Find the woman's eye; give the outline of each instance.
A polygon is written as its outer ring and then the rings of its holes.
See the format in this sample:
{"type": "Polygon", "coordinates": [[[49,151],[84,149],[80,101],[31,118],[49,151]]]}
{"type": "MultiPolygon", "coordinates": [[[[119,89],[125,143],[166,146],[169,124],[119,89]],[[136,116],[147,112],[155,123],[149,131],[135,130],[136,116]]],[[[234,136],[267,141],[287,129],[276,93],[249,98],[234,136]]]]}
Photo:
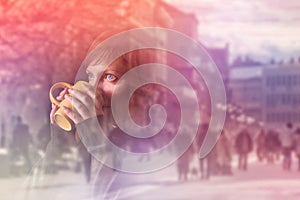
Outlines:
{"type": "Polygon", "coordinates": [[[117,78],[117,77],[112,74],[106,74],[104,78],[109,81],[112,82],[118,79],[117,78]]]}

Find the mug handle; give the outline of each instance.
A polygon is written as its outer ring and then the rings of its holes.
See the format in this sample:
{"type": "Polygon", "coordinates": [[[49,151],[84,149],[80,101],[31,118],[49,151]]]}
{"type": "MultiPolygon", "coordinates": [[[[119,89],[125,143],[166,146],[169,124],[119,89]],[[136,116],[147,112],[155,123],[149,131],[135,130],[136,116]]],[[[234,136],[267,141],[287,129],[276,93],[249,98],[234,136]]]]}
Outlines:
{"type": "Polygon", "coordinates": [[[59,88],[70,88],[68,89],[72,88],[72,85],[68,83],[64,82],[57,82],[59,83],[55,83],[50,89],[49,93],[50,101],[54,104],[58,106],[59,106],[60,102],[56,100],[53,96],[53,94],[54,90],[55,90],[59,88]]]}

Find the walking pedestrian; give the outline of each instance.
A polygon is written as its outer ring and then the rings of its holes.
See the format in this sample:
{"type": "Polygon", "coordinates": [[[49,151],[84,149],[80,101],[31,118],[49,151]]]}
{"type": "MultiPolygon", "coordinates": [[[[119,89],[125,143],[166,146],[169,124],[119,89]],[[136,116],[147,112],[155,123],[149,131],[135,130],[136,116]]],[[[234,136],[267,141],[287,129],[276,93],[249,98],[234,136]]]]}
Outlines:
{"type": "Polygon", "coordinates": [[[285,170],[290,171],[291,170],[292,160],[292,155],[291,157],[293,146],[293,124],[291,123],[287,123],[286,126],[286,130],[282,132],[280,136],[282,147],[283,161],[282,166],[284,171],[285,170]]]}
{"type": "Polygon", "coordinates": [[[249,133],[247,129],[245,127],[238,135],[235,141],[235,145],[238,155],[238,168],[241,170],[247,170],[248,164],[248,154],[252,151],[253,145],[253,143],[249,133]]]}

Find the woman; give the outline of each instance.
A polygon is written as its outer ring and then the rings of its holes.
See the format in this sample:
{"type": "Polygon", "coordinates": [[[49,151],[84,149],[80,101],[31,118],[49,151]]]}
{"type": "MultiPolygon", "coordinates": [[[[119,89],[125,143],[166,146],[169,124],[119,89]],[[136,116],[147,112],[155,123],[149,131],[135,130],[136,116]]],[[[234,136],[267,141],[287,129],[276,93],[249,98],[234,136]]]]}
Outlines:
{"type": "MultiPolygon", "coordinates": [[[[128,174],[120,171],[124,162],[124,155],[118,151],[111,143],[125,151],[130,151],[136,153],[147,153],[147,148],[136,148],[136,143],[148,146],[159,141],[159,145],[151,145],[158,149],[169,141],[161,142],[161,135],[153,136],[149,140],[137,137],[124,133],[124,128],[121,130],[113,115],[112,97],[118,87],[123,89],[117,90],[128,94],[127,89],[139,84],[143,79],[138,72],[133,72],[129,79],[123,80],[123,75],[132,69],[143,64],[158,62],[157,51],[152,49],[148,49],[131,51],[122,55],[116,59],[112,55],[121,50],[126,46],[141,42],[138,38],[130,38],[124,43],[112,43],[102,48],[101,43],[114,34],[128,29],[126,28],[115,31],[103,33],[93,45],[83,65],[88,78],[89,85],[85,88],[87,92],[83,92],[73,89],[64,89],[56,99],[60,101],[66,99],[73,105],[73,109],[62,107],[65,113],[75,123],[74,138],[79,144],[81,155],[85,155],[82,159],[84,163],[87,183],[91,180],[92,186],[86,185],[80,177],[75,178],[66,176],[53,177],[49,176],[35,176],[34,185],[38,187],[43,186],[49,188],[53,182],[55,187],[61,184],[65,185],[78,183],[83,184],[78,191],[72,191],[77,198],[109,199],[115,197],[115,195],[120,195],[121,191],[132,184],[136,184],[136,180],[143,178],[143,176],[139,175],[128,174]],[[102,163],[110,162],[109,167],[102,163]],[[92,159],[87,154],[92,154],[92,159]],[[111,64],[108,60],[114,60],[111,64]],[[85,146],[85,154],[83,150],[85,146]]],[[[154,84],[146,84],[139,88],[132,94],[130,94],[129,105],[130,116],[134,122],[139,126],[148,126],[151,120],[147,112],[152,104],[161,104],[166,107],[170,107],[169,103],[160,98],[152,98],[153,91],[159,93],[166,90],[161,88],[154,84]]],[[[58,139],[60,134],[65,134],[55,125],[54,114],[59,107],[53,104],[50,116],[52,127],[52,138],[48,146],[44,166],[46,169],[53,166],[57,160],[58,145],[62,145],[58,139]]],[[[62,199],[66,196],[70,195],[70,191],[64,189],[59,192],[48,197],[54,199],[62,199]]],[[[41,198],[42,191],[35,191],[29,195],[29,199],[41,198]]],[[[180,117],[168,117],[167,121],[176,123],[180,117]]],[[[177,108],[172,107],[172,113],[176,116],[180,116],[177,108]]],[[[168,98],[174,104],[175,95],[167,94],[168,98]]],[[[123,112],[118,112],[119,118],[123,119],[127,117],[123,112]]],[[[164,119],[154,114],[158,122],[164,119]]],[[[147,75],[152,76],[153,71],[149,70],[147,75]]],[[[119,101],[125,101],[122,97],[119,101]]],[[[116,104],[117,112],[119,104],[116,104]]],[[[68,137],[74,137],[70,133],[68,137]]],[[[125,127],[128,125],[124,122],[125,127]]],[[[163,128],[160,132],[164,132],[163,128]]]]}
{"type": "MultiPolygon", "coordinates": [[[[149,173],[170,165],[180,157],[187,149],[191,145],[200,120],[199,107],[197,100],[200,96],[190,84],[190,77],[187,71],[183,73],[178,69],[171,69],[162,64],[179,63],[181,69],[185,66],[190,67],[185,60],[178,57],[159,50],[167,48],[163,44],[170,44],[172,34],[166,30],[162,32],[155,29],[137,29],[119,34],[115,34],[128,29],[124,28],[102,34],[92,46],[91,50],[79,70],[79,81],[87,76],[89,84],[83,92],[73,89],[64,89],[57,98],[60,101],[65,99],[72,103],[74,109],[62,108],[75,125],[74,138],[86,152],[91,155],[91,160],[86,153],[81,153],[85,164],[86,180],[92,184],[86,184],[82,177],[66,174],[62,175],[60,170],[56,176],[44,176],[34,177],[35,185],[55,188],[61,185],[66,186],[58,189],[56,193],[46,196],[52,199],[74,199],[72,195],[80,199],[92,198],[97,199],[115,199],[123,195],[130,186],[140,183],[155,182],[154,177],[165,180],[167,173],[159,176],[155,173],[149,173]],[[165,137],[168,125],[174,127],[174,132],[165,137]],[[68,189],[70,184],[76,186],[78,190],[68,189]],[[148,159],[142,162],[140,157],[146,155],[148,159]],[[186,140],[180,140],[181,136],[189,135],[186,140]],[[188,131],[183,131],[182,125],[188,127],[188,131]],[[165,42],[164,38],[169,38],[165,42]]],[[[52,126],[52,139],[48,146],[44,164],[46,168],[57,165],[58,146],[61,145],[59,138],[61,131],[55,124],[53,117],[58,107],[53,105],[50,115],[52,126]]],[[[181,43],[175,46],[174,52],[180,55],[182,47],[181,43]]],[[[33,191],[38,199],[45,195],[38,194],[44,191],[33,191]]],[[[197,86],[203,79],[198,77],[197,86]]],[[[73,137],[70,133],[68,137],[73,137]]]]}

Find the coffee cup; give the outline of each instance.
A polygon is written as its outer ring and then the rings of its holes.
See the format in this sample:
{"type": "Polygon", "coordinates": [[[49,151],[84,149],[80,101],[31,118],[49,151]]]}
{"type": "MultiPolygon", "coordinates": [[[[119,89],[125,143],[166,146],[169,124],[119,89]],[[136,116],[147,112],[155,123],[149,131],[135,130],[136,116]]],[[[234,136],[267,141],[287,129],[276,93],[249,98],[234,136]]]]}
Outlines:
{"type": "Polygon", "coordinates": [[[71,103],[66,99],[61,100],[63,101],[58,101],[53,95],[54,90],[64,88],[73,89],[78,90],[84,92],[86,88],[85,89],[84,85],[88,85],[90,83],[83,81],[79,81],[72,85],[71,84],[64,82],[59,82],[54,84],[51,88],[49,94],[50,100],[53,104],[58,106],[59,107],[57,111],[54,114],[54,119],[56,124],[63,129],[67,131],[71,131],[74,126],[74,123],[65,113],[62,108],[62,106],[64,106],[70,109],[73,109],[73,107],[71,103]]]}

